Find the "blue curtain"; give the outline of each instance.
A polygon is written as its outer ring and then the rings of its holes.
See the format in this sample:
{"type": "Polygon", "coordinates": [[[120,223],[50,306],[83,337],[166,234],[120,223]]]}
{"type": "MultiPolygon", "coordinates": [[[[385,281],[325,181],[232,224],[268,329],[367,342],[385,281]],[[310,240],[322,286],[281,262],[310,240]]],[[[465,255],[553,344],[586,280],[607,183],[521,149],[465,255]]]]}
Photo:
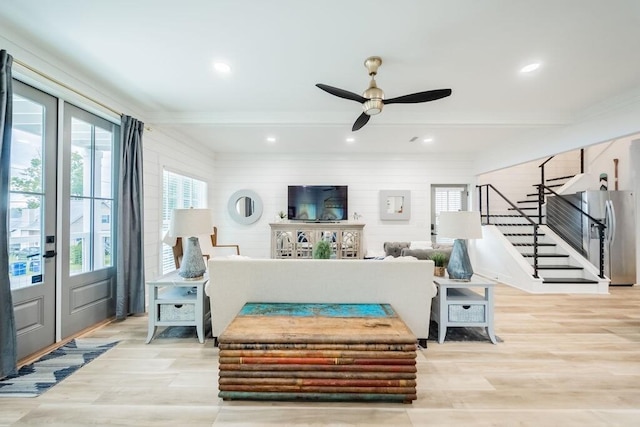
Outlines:
{"type": "Polygon", "coordinates": [[[145,313],[145,292],[143,234],[143,170],[142,145],[143,123],[129,116],[122,115],[121,120],[121,130],[119,176],[117,239],[117,275],[116,318],[121,320],[132,314],[145,313]]]}
{"type": "Polygon", "coordinates": [[[9,274],[8,239],[8,216],[9,194],[10,159],[12,120],[12,78],[11,67],[13,58],[4,50],[0,50],[0,237],[0,379],[15,372],[17,364],[17,345],[16,330],[9,274]]]}

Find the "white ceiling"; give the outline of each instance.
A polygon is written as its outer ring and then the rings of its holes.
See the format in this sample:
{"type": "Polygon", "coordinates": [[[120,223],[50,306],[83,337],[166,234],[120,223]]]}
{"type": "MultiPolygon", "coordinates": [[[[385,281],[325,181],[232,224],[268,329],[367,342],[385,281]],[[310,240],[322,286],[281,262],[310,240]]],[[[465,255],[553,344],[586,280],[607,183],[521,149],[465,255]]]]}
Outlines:
{"type": "Polygon", "coordinates": [[[530,136],[556,132],[593,114],[617,108],[623,103],[640,102],[640,0],[331,0],[315,1],[293,0],[184,0],[91,0],[1,0],[0,25],[13,35],[11,40],[26,51],[50,55],[106,97],[132,109],[125,114],[137,115],[154,129],[210,147],[217,152],[412,153],[479,151],[530,136]],[[355,143],[345,143],[353,123],[362,110],[358,103],[334,97],[313,86],[320,82],[361,94],[369,80],[363,61],[374,54],[384,59],[376,80],[388,98],[431,89],[452,88],[452,96],[434,102],[410,105],[390,104],[361,130],[354,133],[355,143]],[[225,60],[233,67],[230,76],[218,76],[211,68],[214,60],[225,60]],[[542,62],[539,70],[526,76],[517,71],[532,61],[542,62]],[[435,139],[430,145],[420,143],[425,136],[435,139]],[[276,143],[266,143],[266,136],[276,136],[276,143]]]}

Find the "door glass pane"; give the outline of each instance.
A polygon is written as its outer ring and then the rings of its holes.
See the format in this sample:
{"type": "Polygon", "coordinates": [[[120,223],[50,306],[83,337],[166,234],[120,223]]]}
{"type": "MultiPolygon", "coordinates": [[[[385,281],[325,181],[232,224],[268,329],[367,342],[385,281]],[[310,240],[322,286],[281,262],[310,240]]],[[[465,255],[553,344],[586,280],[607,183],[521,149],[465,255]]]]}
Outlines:
{"type": "Polygon", "coordinates": [[[43,193],[43,166],[42,162],[43,142],[44,106],[14,94],[13,120],[11,146],[10,188],[9,205],[9,270],[11,290],[42,283],[41,264],[42,231],[43,193]]]}
{"type": "MultiPolygon", "coordinates": [[[[435,189],[435,198],[436,230],[438,230],[440,213],[444,211],[459,211],[463,209],[463,198],[466,187],[440,187],[435,189]]],[[[454,239],[437,236],[437,243],[444,244],[452,244],[454,239]]]]}
{"type": "Polygon", "coordinates": [[[95,132],[94,174],[94,197],[108,198],[112,198],[112,145],[113,137],[112,132],[96,127],[95,132]]]}
{"type": "Polygon", "coordinates": [[[75,275],[113,266],[112,249],[113,227],[113,161],[114,129],[107,130],[93,122],[93,117],[80,119],[72,116],[71,123],[71,153],[69,173],[70,201],[70,241],[69,274],[75,275]]]}
{"type": "Polygon", "coordinates": [[[70,275],[91,271],[90,259],[91,239],[91,199],[77,198],[71,198],[70,203],[70,238],[69,269],[70,275]]]}
{"type": "Polygon", "coordinates": [[[71,196],[90,196],[91,188],[91,168],[86,166],[91,166],[92,132],[92,126],[80,120],[73,118],[72,121],[71,161],[71,171],[70,188],[71,196]]]}
{"type": "Polygon", "coordinates": [[[113,211],[112,210],[112,200],[96,200],[94,203],[94,211],[96,216],[94,238],[94,244],[95,264],[94,269],[109,267],[113,265],[111,244],[113,211]]]}
{"type": "Polygon", "coordinates": [[[9,212],[9,273],[12,290],[36,284],[42,283],[41,266],[42,261],[41,252],[41,229],[42,217],[41,212],[42,196],[31,195],[27,197],[23,194],[11,193],[10,197],[9,212]]]}

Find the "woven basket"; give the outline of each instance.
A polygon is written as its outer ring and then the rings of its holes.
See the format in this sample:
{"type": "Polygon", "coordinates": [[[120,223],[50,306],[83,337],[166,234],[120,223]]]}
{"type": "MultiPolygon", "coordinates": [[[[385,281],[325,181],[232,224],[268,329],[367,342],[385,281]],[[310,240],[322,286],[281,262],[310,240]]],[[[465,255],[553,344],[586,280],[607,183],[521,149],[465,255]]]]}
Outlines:
{"type": "Polygon", "coordinates": [[[485,305],[449,305],[449,322],[475,322],[480,323],[486,321],[485,314],[485,305]]]}
{"type": "Polygon", "coordinates": [[[160,304],[160,321],[195,321],[195,304],[184,304],[180,305],[166,304],[160,304]]]}

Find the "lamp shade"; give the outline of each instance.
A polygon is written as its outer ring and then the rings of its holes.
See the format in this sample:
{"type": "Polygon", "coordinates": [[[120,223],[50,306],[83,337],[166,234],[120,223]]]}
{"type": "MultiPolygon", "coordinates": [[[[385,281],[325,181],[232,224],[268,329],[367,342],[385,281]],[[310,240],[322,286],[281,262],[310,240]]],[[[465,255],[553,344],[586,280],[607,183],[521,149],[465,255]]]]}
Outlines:
{"type": "Polygon", "coordinates": [[[212,233],[213,226],[210,209],[192,209],[174,209],[170,225],[169,234],[173,237],[189,237],[212,233]]]}
{"type": "Polygon", "coordinates": [[[438,236],[456,239],[475,239],[482,238],[482,230],[479,211],[445,211],[444,212],[440,212],[438,226],[438,236]]]}

